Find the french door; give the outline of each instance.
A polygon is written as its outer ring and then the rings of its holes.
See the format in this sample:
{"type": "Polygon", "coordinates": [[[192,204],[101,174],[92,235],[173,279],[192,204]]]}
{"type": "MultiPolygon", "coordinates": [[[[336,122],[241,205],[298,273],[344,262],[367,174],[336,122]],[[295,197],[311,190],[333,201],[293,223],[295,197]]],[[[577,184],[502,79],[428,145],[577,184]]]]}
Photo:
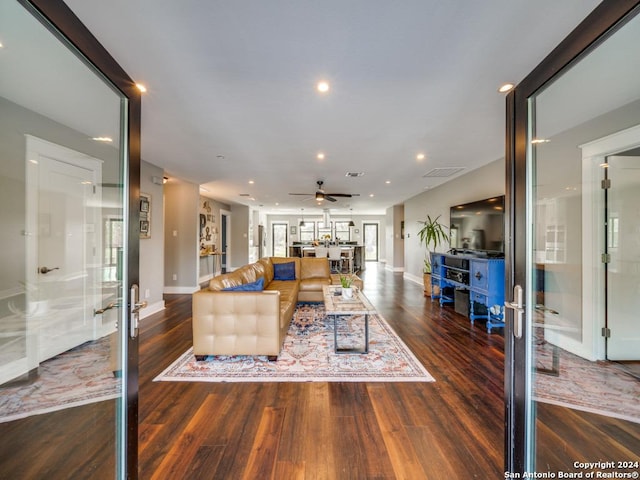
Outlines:
{"type": "Polygon", "coordinates": [[[138,217],[140,100],[131,81],[61,0],[0,0],[1,69],[0,94],[0,210],[3,223],[0,244],[0,473],[9,478],[137,478],[137,300],[139,223],[138,217]]]}
{"type": "Polygon", "coordinates": [[[637,321],[638,276],[640,258],[637,242],[640,223],[638,204],[640,157],[640,62],[640,21],[638,1],[604,2],[509,95],[507,103],[507,194],[508,226],[506,327],[505,331],[507,423],[505,447],[505,478],[637,478],[640,462],[640,399],[638,381],[607,359],[607,341],[615,335],[621,345],[640,339],[640,325],[637,321]]]}

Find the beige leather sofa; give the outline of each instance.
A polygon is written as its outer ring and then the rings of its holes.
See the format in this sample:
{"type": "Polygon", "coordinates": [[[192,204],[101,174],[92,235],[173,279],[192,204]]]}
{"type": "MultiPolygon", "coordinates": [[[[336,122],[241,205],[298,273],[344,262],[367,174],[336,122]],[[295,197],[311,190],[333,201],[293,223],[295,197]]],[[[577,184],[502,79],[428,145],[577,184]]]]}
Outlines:
{"type": "MultiPolygon", "coordinates": [[[[331,275],[328,259],[308,257],[265,257],[252,264],[246,265],[235,271],[214,277],[210,282],[208,288],[195,293],[193,297],[193,350],[197,360],[202,360],[208,355],[267,355],[270,360],[275,360],[279,354],[289,327],[297,302],[322,302],[322,285],[339,284],[339,275],[331,275]],[[274,280],[274,263],[295,263],[295,280],[274,280]],[[224,291],[223,289],[256,282],[261,276],[264,280],[264,291],[224,291]]],[[[362,288],[362,281],[355,276],[354,284],[362,288]]]]}

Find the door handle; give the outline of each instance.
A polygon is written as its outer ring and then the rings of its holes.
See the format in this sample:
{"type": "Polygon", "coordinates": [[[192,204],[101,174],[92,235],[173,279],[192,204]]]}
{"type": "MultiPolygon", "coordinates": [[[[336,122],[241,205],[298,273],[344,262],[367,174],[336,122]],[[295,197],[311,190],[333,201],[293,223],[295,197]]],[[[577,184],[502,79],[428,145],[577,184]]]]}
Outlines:
{"type": "Polygon", "coordinates": [[[50,272],[55,270],[59,270],[59,267],[49,268],[45,266],[43,266],[37,271],[42,274],[46,274],[50,272]]]}
{"type": "Polygon", "coordinates": [[[144,308],[148,305],[146,301],[139,302],[139,288],[137,284],[132,284],[130,291],[130,299],[129,303],[130,307],[130,338],[136,338],[138,334],[139,322],[139,313],[140,309],[144,308]]]}
{"type": "Polygon", "coordinates": [[[97,315],[102,314],[106,311],[114,308],[119,306],[120,305],[116,302],[111,302],[106,306],[97,310],[94,310],[94,316],[97,315]]]}
{"type": "Polygon", "coordinates": [[[514,302],[509,302],[505,301],[505,307],[514,310],[513,334],[515,338],[522,338],[522,329],[524,309],[523,298],[523,291],[521,285],[515,285],[513,294],[514,302]]]}

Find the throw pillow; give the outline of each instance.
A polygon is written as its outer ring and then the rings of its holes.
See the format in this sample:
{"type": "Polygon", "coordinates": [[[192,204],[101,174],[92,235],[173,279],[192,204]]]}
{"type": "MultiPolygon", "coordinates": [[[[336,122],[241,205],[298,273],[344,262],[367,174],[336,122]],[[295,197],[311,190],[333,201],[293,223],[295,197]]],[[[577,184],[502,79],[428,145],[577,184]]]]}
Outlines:
{"type": "Polygon", "coordinates": [[[295,280],[295,262],[290,262],[286,263],[273,263],[274,269],[274,280],[295,280]]]}
{"type": "Polygon", "coordinates": [[[253,282],[232,287],[224,288],[223,291],[262,291],[264,288],[264,278],[260,277],[257,281],[253,282]]]}

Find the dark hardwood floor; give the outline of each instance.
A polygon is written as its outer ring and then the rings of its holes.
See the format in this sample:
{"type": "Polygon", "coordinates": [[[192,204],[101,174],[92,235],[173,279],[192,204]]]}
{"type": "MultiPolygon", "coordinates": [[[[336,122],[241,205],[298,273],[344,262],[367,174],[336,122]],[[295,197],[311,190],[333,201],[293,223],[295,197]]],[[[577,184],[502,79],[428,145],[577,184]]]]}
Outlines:
{"type": "MultiPolygon", "coordinates": [[[[153,378],[191,345],[190,295],[166,296],[167,310],[142,320],[140,343],[139,461],[141,479],[413,479],[504,478],[503,459],[504,440],[503,339],[500,333],[487,334],[481,321],[473,326],[463,317],[423,297],[421,286],[402,280],[402,275],[371,267],[364,274],[366,295],[436,379],[436,383],[218,383],[152,382],[153,378]]],[[[104,453],[113,435],[112,401],[0,424],[0,478],[113,478],[113,459],[104,453]]],[[[609,461],[637,459],[640,448],[640,425],[550,405],[538,405],[538,463],[551,471],[573,471],[574,461],[609,461]]]]}

